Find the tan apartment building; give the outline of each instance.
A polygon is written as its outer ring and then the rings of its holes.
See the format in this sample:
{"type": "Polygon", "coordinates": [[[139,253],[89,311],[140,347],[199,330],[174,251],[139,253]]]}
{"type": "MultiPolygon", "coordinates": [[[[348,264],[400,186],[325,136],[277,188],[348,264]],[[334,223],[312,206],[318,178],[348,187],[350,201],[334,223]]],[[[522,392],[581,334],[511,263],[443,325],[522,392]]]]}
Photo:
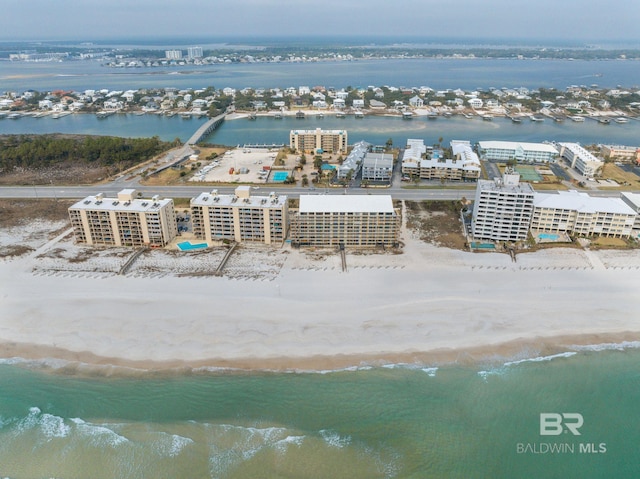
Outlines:
{"type": "Polygon", "coordinates": [[[157,196],[147,199],[138,198],[136,190],[132,189],[124,189],[118,193],[116,198],[106,198],[103,193],[87,197],[71,206],[68,210],[76,242],[91,245],[164,247],[177,236],[177,225],[173,199],[161,199],[157,196]]]}
{"type": "Polygon", "coordinates": [[[251,196],[251,186],[238,186],[234,195],[219,195],[215,190],[209,193],[201,193],[198,197],[191,200],[191,207],[193,231],[197,238],[208,241],[229,240],[239,242],[258,242],[268,244],[283,243],[287,235],[288,217],[288,208],[287,197],[271,193],[267,196],[251,196]]]}
{"type": "Polygon", "coordinates": [[[348,247],[388,247],[397,245],[400,226],[400,213],[394,209],[391,195],[301,195],[298,212],[292,212],[290,237],[293,246],[348,247]]]}
{"type": "Polygon", "coordinates": [[[632,233],[637,217],[637,212],[620,198],[592,197],[585,193],[573,191],[561,191],[557,193],[534,193],[534,210],[531,222],[531,229],[542,232],[560,232],[575,233],[588,236],[597,235],[611,237],[628,238],[632,233]]]}
{"type": "Polygon", "coordinates": [[[640,148],[636,147],[629,146],[615,145],[601,145],[601,154],[606,158],[617,161],[631,161],[636,163],[640,163],[640,148]]]}
{"type": "Polygon", "coordinates": [[[348,136],[346,130],[323,130],[319,128],[313,130],[290,130],[290,148],[301,153],[315,154],[324,152],[329,153],[347,153],[347,144],[348,136]]]}

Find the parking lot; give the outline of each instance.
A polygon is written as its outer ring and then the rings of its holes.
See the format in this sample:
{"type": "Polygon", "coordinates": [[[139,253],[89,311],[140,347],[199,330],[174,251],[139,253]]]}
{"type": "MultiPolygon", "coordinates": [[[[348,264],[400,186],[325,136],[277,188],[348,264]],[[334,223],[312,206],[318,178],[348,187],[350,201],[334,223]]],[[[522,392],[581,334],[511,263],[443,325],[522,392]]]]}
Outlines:
{"type": "Polygon", "coordinates": [[[256,148],[252,149],[244,148],[237,148],[229,151],[204,165],[194,174],[190,181],[198,182],[249,183],[265,183],[271,168],[279,151],[265,148],[256,148]]]}

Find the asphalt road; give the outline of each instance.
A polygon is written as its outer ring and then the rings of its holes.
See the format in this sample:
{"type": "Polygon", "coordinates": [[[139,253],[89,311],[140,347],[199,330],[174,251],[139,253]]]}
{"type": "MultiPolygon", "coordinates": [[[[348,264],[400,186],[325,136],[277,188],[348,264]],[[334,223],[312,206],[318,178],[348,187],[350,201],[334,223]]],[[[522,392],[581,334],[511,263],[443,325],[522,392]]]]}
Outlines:
{"type": "MultiPolygon", "coordinates": [[[[62,198],[79,199],[102,192],[107,196],[114,196],[123,188],[132,187],[141,192],[146,197],[158,194],[163,197],[172,198],[189,198],[198,196],[201,192],[216,189],[221,194],[233,194],[235,187],[187,186],[152,186],[127,185],[120,183],[110,183],[112,184],[89,186],[18,186],[0,187],[0,198],[62,198]]],[[[265,195],[273,191],[281,195],[285,195],[294,198],[307,194],[353,195],[357,194],[386,195],[390,194],[395,199],[424,200],[453,200],[463,198],[472,199],[475,193],[475,187],[471,185],[469,189],[425,189],[393,187],[389,188],[317,188],[313,191],[308,188],[294,187],[285,188],[263,187],[253,191],[254,195],[265,195]]]]}

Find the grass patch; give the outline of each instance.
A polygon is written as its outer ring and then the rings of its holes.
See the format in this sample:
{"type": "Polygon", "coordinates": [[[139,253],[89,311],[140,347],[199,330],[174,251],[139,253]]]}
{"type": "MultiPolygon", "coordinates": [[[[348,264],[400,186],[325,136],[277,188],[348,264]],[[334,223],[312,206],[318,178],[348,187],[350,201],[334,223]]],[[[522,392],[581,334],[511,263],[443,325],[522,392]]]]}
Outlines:
{"type": "MultiPolygon", "coordinates": [[[[601,177],[603,179],[610,179],[616,181],[621,186],[627,186],[625,187],[633,186],[635,187],[640,186],[640,178],[633,173],[624,171],[613,163],[605,163],[602,170],[601,177]]],[[[601,185],[602,188],[607,188],[607,185],[601,185]]]]}
{"type": "Polygon", "coordinates": [[[422,241],[440,246],[462,250],[466,249],[466,239],[463,234],[462,226],[460,220],[460,211],[462,204],[458,201],[405,201],[407,228],[417,234],[422,241]]]}
{"type": "Polygon", "coordinates": [[[0,199],[0,227],[6,228],[23,225],[31,220],[38,219],[54,221],[66,220],[69,218],[68,213],[68,208],[77,201],[73,200],[35,199],[0,199]]]}

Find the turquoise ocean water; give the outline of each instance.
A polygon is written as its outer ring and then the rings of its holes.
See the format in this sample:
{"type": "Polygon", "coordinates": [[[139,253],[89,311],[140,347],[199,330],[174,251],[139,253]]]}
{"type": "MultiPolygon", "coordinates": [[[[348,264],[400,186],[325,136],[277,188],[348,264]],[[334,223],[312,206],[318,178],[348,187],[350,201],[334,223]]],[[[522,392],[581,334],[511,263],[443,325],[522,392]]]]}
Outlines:
{"type": "Polygon", "coordinates": [[[582,350],[528,360],[459,365],[400,365],[318,373],[183,371],[167,374],[134,372],[106,377],[98,370],[71,375],[63,368],[45,371],[31,363],[0,365],[0,476],[13,478],[513,478],[550,477],[564,478],[637,477],[640,472],[640,351],[635,344],[626,349],[582,350]],[[578,435],[540,436],[540,413],[579,413],[584,419],[578,435]]]}

